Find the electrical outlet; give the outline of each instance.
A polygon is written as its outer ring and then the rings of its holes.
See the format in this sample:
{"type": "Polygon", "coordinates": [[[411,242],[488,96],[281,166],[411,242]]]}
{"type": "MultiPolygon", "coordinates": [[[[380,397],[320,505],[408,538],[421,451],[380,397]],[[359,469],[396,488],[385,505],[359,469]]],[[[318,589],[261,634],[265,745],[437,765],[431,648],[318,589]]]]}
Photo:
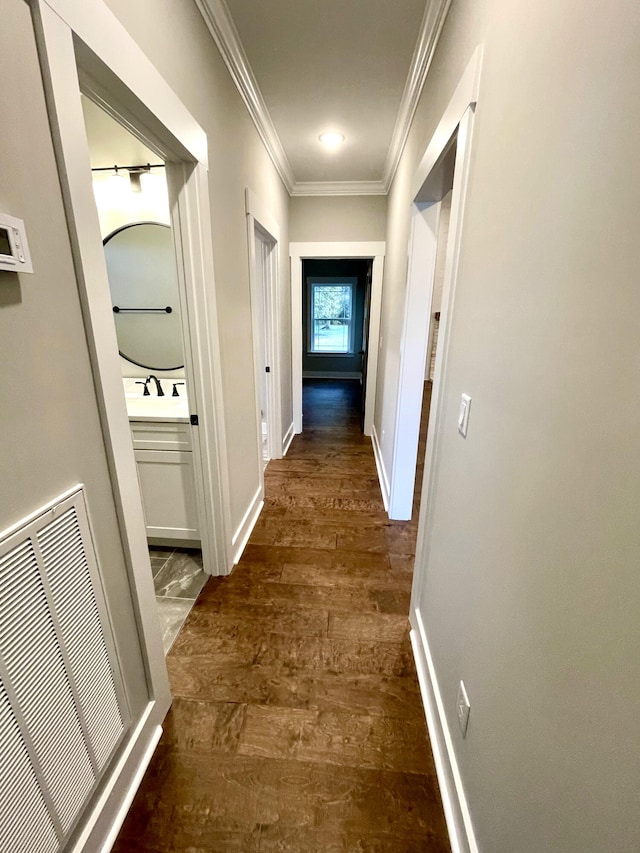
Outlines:
{"type": "Polygon", "coordinates": [[[470,704],[464,683],[461,679],[459,685],[457,699],[457,714],[459,723],[463,738],[466,737],[467,730],[470,712],[470,704]]]}

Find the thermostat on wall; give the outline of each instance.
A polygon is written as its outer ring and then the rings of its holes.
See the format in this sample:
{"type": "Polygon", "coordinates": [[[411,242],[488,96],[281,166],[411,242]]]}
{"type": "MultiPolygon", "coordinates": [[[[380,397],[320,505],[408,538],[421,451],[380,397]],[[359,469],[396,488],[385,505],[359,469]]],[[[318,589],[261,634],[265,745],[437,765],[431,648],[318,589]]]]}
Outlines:
{"type": "Polygon", "coordinates": [[[31,273],[33,269],[26,236],[24,221],[0,212],[0,270],[31,273]]]}

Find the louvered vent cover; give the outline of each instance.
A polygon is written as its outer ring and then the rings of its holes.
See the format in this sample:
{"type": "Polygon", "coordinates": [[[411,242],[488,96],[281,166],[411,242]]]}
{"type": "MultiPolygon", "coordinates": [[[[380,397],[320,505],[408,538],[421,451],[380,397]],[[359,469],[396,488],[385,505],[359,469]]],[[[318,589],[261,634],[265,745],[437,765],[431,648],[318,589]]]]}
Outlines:
{"type": "Polygon", "coordinates": [[[0,540],[0,768],[0,851],[32,853],[61,850],[122,737],[129,720],[94,553],[82,489],[76,489],[0,540]]]}

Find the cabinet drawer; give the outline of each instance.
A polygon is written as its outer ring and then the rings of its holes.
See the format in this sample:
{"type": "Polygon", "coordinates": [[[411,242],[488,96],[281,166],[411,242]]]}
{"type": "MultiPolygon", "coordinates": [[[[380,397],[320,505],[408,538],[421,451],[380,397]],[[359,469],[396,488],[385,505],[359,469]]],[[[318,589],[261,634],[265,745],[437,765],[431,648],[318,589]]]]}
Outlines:
{"type": "Polygon", "coordinates": [[[142,422],[130,421],[134,450],[149,450],[188,451],[192,450],[191,439],[191,427],[188,423],[142,422]]]}

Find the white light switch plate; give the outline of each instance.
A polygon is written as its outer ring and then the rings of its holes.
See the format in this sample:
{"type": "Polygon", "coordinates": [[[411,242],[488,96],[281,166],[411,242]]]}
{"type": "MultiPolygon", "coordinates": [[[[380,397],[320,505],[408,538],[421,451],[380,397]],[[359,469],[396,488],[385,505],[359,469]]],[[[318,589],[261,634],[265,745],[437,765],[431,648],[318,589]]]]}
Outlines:
{"type": "Polygon", "coordinates": [[[458,430],[461,435],[466,438],[467,434],[469,417],[471,402],[472,401],[470,396],[466,394],[462,394],[458,420],[458,430]]]}
{"type": "Polygon", "coordinates": [[[465,686],[463,681],[460,681],[459,684],[457,700],[457,714],[459,723],[463,738],[466,737],[467,730],[470,712],[470,703],[467,695],[465,686]]]}

